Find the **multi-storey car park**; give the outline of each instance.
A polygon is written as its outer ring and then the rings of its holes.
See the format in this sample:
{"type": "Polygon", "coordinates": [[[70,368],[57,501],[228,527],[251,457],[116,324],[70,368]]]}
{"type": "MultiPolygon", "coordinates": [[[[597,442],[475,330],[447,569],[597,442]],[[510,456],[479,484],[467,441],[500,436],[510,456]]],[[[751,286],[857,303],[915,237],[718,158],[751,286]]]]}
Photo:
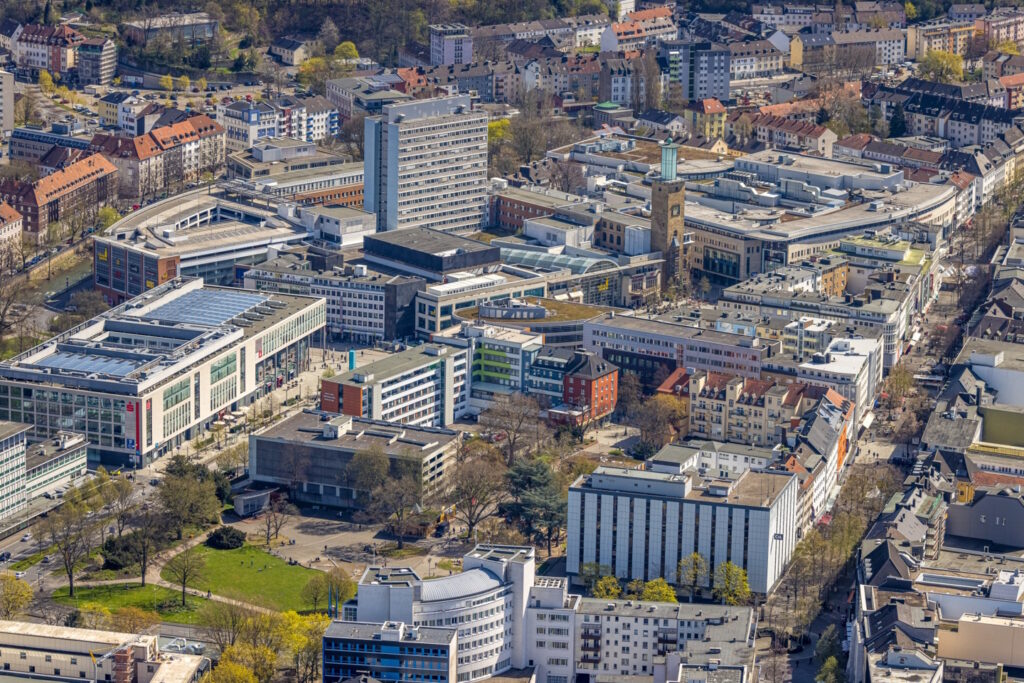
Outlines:
{"type": "Polygon", "coordinates": [[[201,279],[177,278],[75,327],[7,361],[0,363],[0,419],[29,423],[35,436],[48,436],[65,429],[85,434],[89,442],[89,456],[92,463],[144,466],[176,446],[197,436],[224,416],[251,404],[307,366],[310,343],[325,325],[325,302],[321,299],[207,287],[201,279]]]}

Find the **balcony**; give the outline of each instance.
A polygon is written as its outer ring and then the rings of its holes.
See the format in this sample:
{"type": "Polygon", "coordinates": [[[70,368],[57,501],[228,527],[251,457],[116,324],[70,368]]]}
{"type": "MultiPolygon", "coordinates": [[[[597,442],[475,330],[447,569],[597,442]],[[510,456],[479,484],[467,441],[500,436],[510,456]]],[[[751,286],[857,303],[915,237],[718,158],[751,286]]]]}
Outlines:
{"type": "Polygon", "coordinates": [[[583,654],[580,658],[581,663],[586,664],[595,664],[599,663],[601,659],[599,655],[595,655],[583,654]]]}
{"type": "Polygon", "coordinates": [[[601,647],[599,641],[596,641],[592,643],[584,642],[581,647],[581,650],[587,652],[600,652],[601,647]]]}

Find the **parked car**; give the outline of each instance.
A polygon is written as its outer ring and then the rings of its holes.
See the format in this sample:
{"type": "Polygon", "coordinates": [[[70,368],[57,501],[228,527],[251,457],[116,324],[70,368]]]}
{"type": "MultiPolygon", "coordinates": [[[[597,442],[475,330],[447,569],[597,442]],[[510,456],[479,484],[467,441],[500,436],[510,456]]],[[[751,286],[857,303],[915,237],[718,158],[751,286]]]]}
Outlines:
{"type": "Polygon", "coordinates": [[[19,571],[15,573],[15,578],[18,579],[22,579],[28,574],[24,571],[19,571]]]}
{"type": "Polygon", "coordinates": [[[26,532],[21,538],[22,543],[23,542],[28,542],[31,538],[31,534],[30,532],[26,532]]]}
{"type": "Polygon", "coordinates": [[[5,562],[10,560],[12,556],[11,552],[7,551],[3,551],[5,552],[0,553],[0,562],[5,562]]]}

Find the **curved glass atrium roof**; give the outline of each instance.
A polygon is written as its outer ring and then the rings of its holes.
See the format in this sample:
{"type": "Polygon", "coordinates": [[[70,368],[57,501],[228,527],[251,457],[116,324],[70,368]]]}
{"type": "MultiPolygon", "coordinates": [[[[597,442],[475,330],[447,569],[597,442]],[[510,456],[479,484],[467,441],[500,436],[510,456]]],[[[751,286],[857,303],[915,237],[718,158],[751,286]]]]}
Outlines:
{"type": "Polygon", "coordinates": [[[527,250],[506,248],[501,248],[500,253],[501,259],[504,263],[548,270],[568,269],[574,274],[581,274],[615,268],[617,264],[612,259],[586,257],[527,250]]]}

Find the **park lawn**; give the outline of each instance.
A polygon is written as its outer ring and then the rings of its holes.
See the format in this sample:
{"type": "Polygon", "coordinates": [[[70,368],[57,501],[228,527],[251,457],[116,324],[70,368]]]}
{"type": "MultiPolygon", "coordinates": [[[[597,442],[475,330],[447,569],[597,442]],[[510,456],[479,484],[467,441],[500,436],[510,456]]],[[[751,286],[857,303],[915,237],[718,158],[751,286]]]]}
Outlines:
{"type": "MultiPolygon", "coordinates": [[[[318,572],[298,565],[290,565],[284,560],[272,555],[253,545],[247,545],[241,548],[230,550],[218,550],[203,546],[198,547],[206,561],[201,578],[195,582],[193,587],[219,595],[253,603],[280,611],[291,610],[301,611],[311,609],[313,605],[302,599],[301,592],[307,581],[318,572]]],[[[161,577],[173,583],[173,579],[165,569],[161,577]]]]}
{"type": "Polygon", "coordinates": [[[68,597],[68,590],[66,586],[54,591],[53,600],[59,604],[73,607],[92,602],[101,604],[112,612],[120,608],[130,606],[157,612],[165,622],[188,624],[195,623],[198,611],[207,600],[190,596],[187,600],[187,607],[182,608],[180,591],[153,585],[142,586],[137,583],[128,583],[76,588],[75,598],[68,597]]]}

